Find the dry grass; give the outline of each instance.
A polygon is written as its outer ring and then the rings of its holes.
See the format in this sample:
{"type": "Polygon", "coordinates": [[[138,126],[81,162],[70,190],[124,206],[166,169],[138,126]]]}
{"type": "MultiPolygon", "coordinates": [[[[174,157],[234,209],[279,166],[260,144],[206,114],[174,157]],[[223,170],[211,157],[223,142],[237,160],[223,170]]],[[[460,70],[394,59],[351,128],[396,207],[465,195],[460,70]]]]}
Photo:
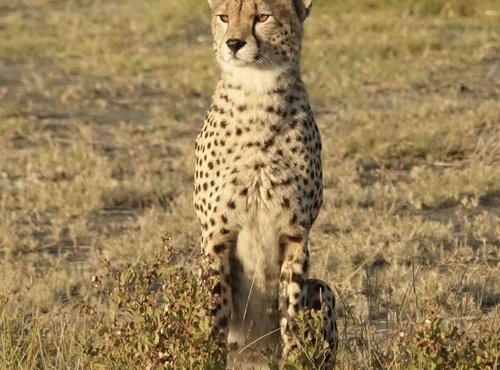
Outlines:
{"type": "MultiPolygon", "coordinates": [[[[0,3],[0,267],[3,276],[0,282],[0,368],[86,368],[76,340],[85,322],[79,319],[80,302],[91,298],[90,281],[104,257],[118,264],[148,260],[159,247],[159,235],[167,230],[179,247],[176,262],[191,266],[199,234],[191,204],[194,141],[219,73],[212,57],[207,5],[194,1],[17,0],[0,3]]],[[[396,2],[385,0],[340,1],[318,0],[307,24],[303,69],[324,142],[325,204],[311,236],[313,274],[330,282],[336,289],[343,342],[339,356],[340,369],[384,367],[381,357],[391,351],[395,328],[412,326],[428,308],[479,337],[484,324],[499,332],[500,275],[499,264],[500,228],[500,8],[496,1],[442,1],[420,0],[396,2]]]]}

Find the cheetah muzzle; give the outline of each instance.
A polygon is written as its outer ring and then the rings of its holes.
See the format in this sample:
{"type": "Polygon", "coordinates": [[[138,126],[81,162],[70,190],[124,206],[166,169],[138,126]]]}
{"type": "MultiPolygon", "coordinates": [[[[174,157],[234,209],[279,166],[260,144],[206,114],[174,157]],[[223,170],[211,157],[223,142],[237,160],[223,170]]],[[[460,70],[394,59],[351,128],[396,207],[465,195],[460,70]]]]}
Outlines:
{"type": "MultiPolygon", "coordinates": [[[[212,10],[212,26],[215,53],[222,72],[203,126],[197,137],[195,148],[196,158],[194,193],[194,207],[202,229],[201,244],[205,254],[212,257],[220,278],[216,290],[220,299],[215,312],[216,326],[226,334],[228,343],[237,348],[271,348],[285,355],[294,347],[294,319],[300,309],[314,299],[307,294],[309,263],[308,236],[320,210],[323,194],[321,155],[321,138],[310,107],[306,90],[300,75],[300,54],[304,22],[311,8],[311,0],[209,0],[212,10]]],[[[332,339],[337,336],[330,319],[328,334],[332,339]]]]}

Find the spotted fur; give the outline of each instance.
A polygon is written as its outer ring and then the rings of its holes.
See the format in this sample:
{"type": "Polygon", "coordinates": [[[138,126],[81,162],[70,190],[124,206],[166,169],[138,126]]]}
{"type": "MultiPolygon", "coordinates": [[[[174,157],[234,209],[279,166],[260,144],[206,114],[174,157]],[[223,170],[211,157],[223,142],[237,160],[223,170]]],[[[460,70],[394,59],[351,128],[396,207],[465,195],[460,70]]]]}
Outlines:
{"type": "Polygon", "coordinates": [[[225,332],[229,343],[239,348],[282,347],[284,357],[293,345],[293,321],[298,311],[306,304],[309,266],[308,235],[322,204],[321,140],[300,74],[300,51],[303,33],[303,23],[310,10],[311,0],[209,0],[212,10],[212,26],[216,58],[222,70],[222,75],[213,96],[213,101],[195,145],[196,161],[194,195],[194,207],[202,229],[201,243],[204,252],[213,258],[221,278],[215,292],[221,297],[215,311],[217,327],[225,332]]]}

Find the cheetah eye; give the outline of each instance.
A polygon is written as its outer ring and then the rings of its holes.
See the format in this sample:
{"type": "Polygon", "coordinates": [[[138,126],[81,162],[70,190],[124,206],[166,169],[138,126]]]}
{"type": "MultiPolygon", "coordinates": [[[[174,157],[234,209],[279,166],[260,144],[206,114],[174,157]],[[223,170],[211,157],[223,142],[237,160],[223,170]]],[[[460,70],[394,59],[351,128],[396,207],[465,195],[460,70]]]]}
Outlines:
{"type": "Polygon", "coordinates": [[[268,20],[270,16],[265,14],[259,14],[255,17],[255,21],[259,23],[263,23],[267,21],[268,20]]]}
{"type": "Polygon", "coordinates": [[[219,15],[220,20],[225,23],[228,23],[229,22],[229,18],[228,15],[222,14],[224,15],[219,15]]]}

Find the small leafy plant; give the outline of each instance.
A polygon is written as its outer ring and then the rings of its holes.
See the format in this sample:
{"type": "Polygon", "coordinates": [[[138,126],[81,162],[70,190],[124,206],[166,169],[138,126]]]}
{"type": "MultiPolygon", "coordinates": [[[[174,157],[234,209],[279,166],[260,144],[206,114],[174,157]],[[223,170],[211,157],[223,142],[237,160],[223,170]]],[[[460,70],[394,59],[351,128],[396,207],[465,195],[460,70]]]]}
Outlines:
{"type": "Polygon", "coordinates": [[[444,370],[461,369],[493,370],[499,368],[500,344],[499,333],[489,328],[480,328],[479,332],[469,333],[434,315],[416,326],[416,330],[413,334],[403,330],[397,332],[397,339],[394,349],[394,357],[390,361],[393,365],[389,368],[398,369],[421,369],[444,370]]]}
{"type": "Polygon", "coordinates": [[[289,370],[328,369],[333,368],[336,353],[329,347],[329,343],[324,340],[322,329],[324,326],[324,311],[327,307],[322,307],[322,310],[305,310],[299,312],[296,322],[296,338],[297,348],[292,351],[283,368],[289,370]]]}
{"type": "Polygon", "coordinates": [[[93,359],[95,369],[225,369],[226,351],[221,335],[212,329],[212,320],[210,312],[212,306],[211,281],[205,277],[206,266],[202,266],[200,277],[188,269],[172,265],[172,247],[167,246],[155,259],[152,264],[140,263],[133,265],[128,264],[123,271],[114,271],[108,261],[105,266],[107,272],[104,278],[94,277],[94,283],[102,287],[107,279],[113,287],[104,293],[107,308],[98,313],[89,305],[85,305],[85,311],[93,318],[96,330],[94,334],[87,339],[87,352],[93,359]]]}

